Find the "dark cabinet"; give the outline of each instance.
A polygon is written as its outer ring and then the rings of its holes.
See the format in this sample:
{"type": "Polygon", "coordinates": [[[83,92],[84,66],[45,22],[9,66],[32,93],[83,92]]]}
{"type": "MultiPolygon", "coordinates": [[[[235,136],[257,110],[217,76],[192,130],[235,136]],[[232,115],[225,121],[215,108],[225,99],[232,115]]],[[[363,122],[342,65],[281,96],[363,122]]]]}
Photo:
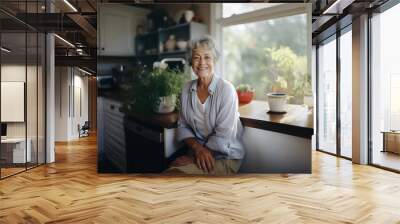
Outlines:
{"type": "Polygon", "coordinates": [[[154,128],[140,124],[129,119],[130,118],[125,117],[124,121],[126,141],[126,149],[127,171],[135,173],[157,173],[162,171],[167,168],[167,159],[164,155],[164,143],[163,128],[154,128]]]}

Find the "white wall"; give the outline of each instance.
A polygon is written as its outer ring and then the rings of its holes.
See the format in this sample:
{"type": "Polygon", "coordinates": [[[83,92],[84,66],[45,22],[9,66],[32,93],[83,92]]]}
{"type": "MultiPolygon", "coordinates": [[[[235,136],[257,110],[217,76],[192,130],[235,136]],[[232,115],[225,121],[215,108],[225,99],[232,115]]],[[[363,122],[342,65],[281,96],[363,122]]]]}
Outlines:
{"type": "Polygon", "coordinates": [[[68,71],[68,67],[56,67],[55,70],[56,75],[55,78],[55,87],[56,85],[55,92],[55,141],[68,141],[68,135],[69,129],[68,131],[69,104],[68,99],[69,101],[68,91],[70,80],[68,71]]]}
{"type": "Polygon", "coordinates": [[[55,137],[55,141],[67,141],[79,138],[78,128],[78,124],[83,125],[88,119],[88,77],[86,76],[76,68],[68,67],[56,67],[56,75],[55,108],[55,122],[56,126],[55,137]]]}
{"type": "MultiPolygon", "coordinates": [[[[26,74],[26,68],[27,70],[27,76],[36,75],[36,67],[31,66],[25,67],[25,63],[24,65],[12,64],[7,65],[1,65],[1,81],[6,81],[4,82],[11,81],[26,82],[25,78],[26,74]]],[[[25,137],[25,122],[7,122],[7,137],[25,137]]],[[[36,98],[36,89],[32,92],[28,91],[27,95],[28,97],[27,102],[31,102],[35,100],[30,98],[36,98]]],[[[29,115],[32,115],[28,113],[27,116],[28,122],[35,120],[36,122],[36,113],[33,118],[29,115]]],[[[7,110],[7,108],[1,108],[1,110],[7,110]]],[[[35,105],[30,105],[36,108],[36,103],[35,105]]],[[[33,125],[28,125],[28,128],[32,126],[33,125]]],[[[33,84],[36,85],[36,82],[33,84]]]]}

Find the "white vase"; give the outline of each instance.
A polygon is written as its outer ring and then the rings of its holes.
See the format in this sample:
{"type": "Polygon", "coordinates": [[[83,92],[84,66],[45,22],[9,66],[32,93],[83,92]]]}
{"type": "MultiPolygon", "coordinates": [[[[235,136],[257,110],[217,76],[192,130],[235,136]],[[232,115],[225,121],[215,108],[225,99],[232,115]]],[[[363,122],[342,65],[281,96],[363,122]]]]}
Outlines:
{"type": "Polygon", "coordinates": [[[272,112],[282,113],[286,112],[287,108],[287,95],[283,93],[268,93],[267,95],[267,99],[269,106],[269,111],[272,112]]]}
{"type": "Polygon", "coordinates": [[[175,37],[174,35],[170,35],[168,40],[166,41],[165,46],[166,50],[169,51],[173,51],[175,50],[176,42],[175,37]]]}
{"type": "Polygon", "coordinates": [[[186,10],[184,13],[184,16],[187,23],[190,23],[192,20],[194,16],[194,12],[190,10],[186,10]]]}
{"type": "Polygon", "coordinates": [[[153,110],[157,113],[163,114],[172,112],[175,110],[176,102],[176,95],[175,94],[168,96],[164,97],[160,97],[158,103],[154,106],[153,110]]]}
{"type": "Polygon", "coordinates": [[[180,51],[181,49],[182,51],[187,49],[188,44],[187,41],[179,40],[176,44],[180,51]]]}

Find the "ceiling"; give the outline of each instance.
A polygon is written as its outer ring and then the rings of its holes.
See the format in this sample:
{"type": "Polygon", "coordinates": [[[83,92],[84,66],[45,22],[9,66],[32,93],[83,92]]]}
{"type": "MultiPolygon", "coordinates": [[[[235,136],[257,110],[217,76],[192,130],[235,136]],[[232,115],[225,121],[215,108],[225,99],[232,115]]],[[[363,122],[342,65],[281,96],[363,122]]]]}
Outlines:
{"type": "MultiPolygon", "coordinates": [[[[73,60],[75,63],[81,61],[84,65],[92,70],[96,70],[96,50],[97,4],[97,0],[68,0],[67,2],[63,0],[47,0],[47,6],[45,0],[0,0],[0,15],[1,29],[3,33],[2,38],[8,39],[3,41],[3,45],[8,47],[14,50],[8,54],[8,58],[21,58],[22,55],[26,55],[25,48],[25,28],[31,28],[30,31],[47,32],[55,32],[60,38],[56,37],[55,42],[56,64],[71,64],[69,60],[73,60]],[[70,44],[68,44],[61,39],[67,40],[70,44]],[[69,56],[67,57],[58,57],[60,56],[69,56]]],[[[27,50],[28,54],[36,49],[33,45],[27,44],[27,50]]]]}

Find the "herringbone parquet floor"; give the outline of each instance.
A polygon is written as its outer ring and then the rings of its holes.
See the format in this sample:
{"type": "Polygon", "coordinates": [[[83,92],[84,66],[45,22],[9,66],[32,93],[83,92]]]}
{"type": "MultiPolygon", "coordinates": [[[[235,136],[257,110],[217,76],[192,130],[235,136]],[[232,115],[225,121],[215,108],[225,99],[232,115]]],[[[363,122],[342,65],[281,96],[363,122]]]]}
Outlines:
{"type": "Polygon", "coordinates": [[[313,152],[313,173],[309,175],[242,175],[234,177],[183,177],[110,174],[96,174],[96,140],[92,137],[66,144],[57,144],[56,151],[57,163],[40,167],[7,179],[0,181],[0,223],[212,223],[363,223],[400,223],[400,175],[368,166],[351,165],[351,162],[318,152],[313,152]]]}

